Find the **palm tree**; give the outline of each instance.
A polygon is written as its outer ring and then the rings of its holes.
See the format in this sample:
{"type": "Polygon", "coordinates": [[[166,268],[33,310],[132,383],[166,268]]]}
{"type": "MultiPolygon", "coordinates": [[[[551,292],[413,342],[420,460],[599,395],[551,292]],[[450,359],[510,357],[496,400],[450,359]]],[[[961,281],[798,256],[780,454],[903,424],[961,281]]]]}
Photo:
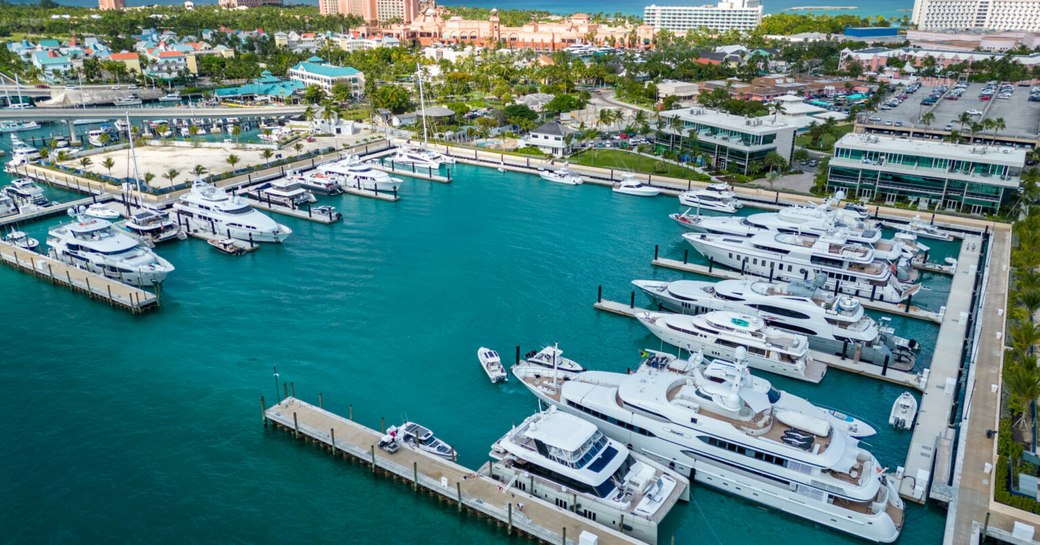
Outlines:
{"type": "Polygon", "coordinates": [[[1029,288],[1021,290],[1018,295],[1017,301],[1028,311],[1029,320],[1033,317],[1040,308],[1040,287],[1036,287],[1036,284],[1031,284],[1029,288]]]}
{"type": "Polygon", "coordinates": [[[233,171],[235,166],[239,161],[240,163],[240,159],[237,155],[233,154],[229,154],[225,160],[231,167],[233,171]]]}
{"type": "Polygon", "coordinates": [[[207,168],[197,163],[192,170],[193,174],[194,174],[196,179],[200,178],[207,173],[207,168]]]}
{"type": "Polygon", "coordinates": [[[84,157],[80,159],[79,163],[82,167],[84,171],[85,170],[92,164],[92,160],[88,157],[84,157]]]}
{"type": "Polygon", "coordinates": [[[105,132],[100,135],[99,139],[101,143],[102,147],[106,146],[110,143],[111,139],[111,135],[107,132],[105,132]]]}
{"type": "Polygon", "coordinates": [[[169,130],[169,127],[167,123],[162,123],[155,129],[159,134],[161,141],[165,143],[166,136],[169,130]]]}
{"type": "Polygon", "coordinates": [[[191,124],[188,130],[190,137],[193,141],[199,132],[199,128],[197,125],[191,124]]]}
{"type": "Polygon", "coordinates": [[[68,160],[69,156],[68,152],[64,150],[60,150],[57,154],[56,158],[58,162],[63,162],[68,160]]]}
{"type": "Polygon", "coordinates": [[[145,172],[143,176],[146,188],[150,183],[156,176],[152,173],[150,172],[145,172]]]}
{"type": "MultiPolygon", "coordinates": [[[[1040,371],[1037,367],[1034,359],[1028,359],[1023,362],[1010,365],[1003,371],[1004,386],[1008,393],[1008,405],[1014,414],[1022,414],[1031,413],[1031,408],[1040,394],[1040,371]],[[1031,365],[1027,362],[1032,361],[1031,365]]],[[[1030,415],[1030,430],[1032,423],[1032,419],[1030,415]]]]}
{"type": "Polygon", "coordinates": [[[297,142],[293,144],[293,148],[296,152],[298,154],[302,151],[303,147],[304,147],[302,143],[298,142],[297,142]]]}
{"type": "Polygon", "coordinates": [[[103,160],[101,164],[108,172],[109,176],[111,176],[111,171],[115,164],[115,160],[110,157],[108,157],[103,160]]]}
{"type": "Polygon", "coordinates": [[[781,113],[785,113],[784,104],[778,100],[774,100],[772,107],[774,116],[773,122],[776,123],[778,114],[781,113]]]}
{"type": "Polygon", "coordinates": [[[773,191],[775,182],[782,176],[778,171],[771,170],[766,174],[766,179],[768,183],[771,191],[772,189],[773,191]]]}
{"type": "Polygon", "coordinates": [[[234,125],[232,129],[232,134],[234,138],[236,145],[238,142],[238,140],[241,133],[241,129],[240,125],[234,125]]]}
{"type": "Polygon", "coordinates": [[[680,142],[679,147],[681,150],[682,144],[682,137],[683,123],[682,119],[678,115],[673,117],[669,118],[668,123],[670,129],[672,129],[672,136],[670,140],[670,147],[674,147],[674,135],[677,134],[680,136],[680,142]]]}
{"type": "Polygon", "coordinates": [[[964,131],[964,127],[972,122],[972,117],[966,112],[962,112],[962,113],[957,120],[960,124],[960,131],[962,132],[964,131]]]}
{"type": "Polygon", "coordinates": [[[929,111],[922,116],[920,122],[924,124],[926,128],[930,128],[930,125],[934,122],[935,116],[933,112],[929,111]]]}
{"type": "Polygon", "coordinates": [[[1006,124],[1004,119],[1002,117],[991,120],[991,127],[992,131],[991,136],[991,142],[995,142],[996,133],[1006,130],[1006,124]]]}
{"type": "Polygon", "coordinates": [[[961,133],[956,130],[951,130],[946,139],[950,142],[955,143],[959,143],[961,139],[961,133]]]}
{"type": "MultiPolygon", "coordinates": [[[[172,168],[163,173],[163,177],[167,179],[170,183],[170,185],[173,185],[176,178],[180,175],[180,171],[172,168]]],[[[147,174],[146,177],[147,180],[147,174]]]]}
{"type": "Polygon", "coordinates": [[[268,149],[264,149],[261,155],[265,161],[265,162],[269,162],[271,158],[274,154],[272,150],[268,149]]]}

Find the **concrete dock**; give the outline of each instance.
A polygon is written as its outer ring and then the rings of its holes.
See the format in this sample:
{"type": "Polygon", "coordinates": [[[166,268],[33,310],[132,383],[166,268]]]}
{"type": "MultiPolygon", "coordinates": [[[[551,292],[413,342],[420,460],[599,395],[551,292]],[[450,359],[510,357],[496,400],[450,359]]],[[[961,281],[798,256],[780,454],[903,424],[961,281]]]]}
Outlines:
{"type": "MultiPolygon", "coordinates": [[[[810,350],[812,357],[815,361],[822,362],[830,368],[837,369],[847,372],[921,390],[924,388],[924,375],[889,368],[885,370],[879,365],[857,361],[850,357],[844,359],[839,355],[810,350]]],[[[653,310],[602,299],[592,305],[595,309],[627,317],[634,318],[638,313],[653,310]]]]}
{"type": "MultiPolygon", "coordinates": [[[[656,257],[651,263],[655,266],[724,279],[744,279],[740,272],[732,270],[720,265],[710,267],[698,264],[688,263],[678,260],[656,257]]],[[[932,312],[911,304],[908,310],[906,304],[897,304],[880,301],[872,301],[867,298],[859,297],[858,299],[865,308],[879,311],[942,324],[943,313],[932,312]]]]}
{"type": "Polygon", "coordinates": [[[423,169],[405,165],[399,165],[388,159],[382,159],[381,162],[372,162],[373,167],[377,169],[395,176],[403,176],[441,183],[451,183],[451,177],[433,173],[439,171],[432,169],[423,169]]]}
{"type": "Polygon", "coordinates": [[[490,518],[506,526],[510,534],[521,533],[544,543],[557,544],[576,544],[582,534],[594,534],[601,545],[636,545],[642,542],[582,517],[571,511],[558,507],[515,488],[503,489],[498,481],[453,462],[403,445],[395,454],[388,453],[377,447],[381,433],[294,397],[288,397],[270,408],[264,407],[263,415],[265,428],[270,423],[298,438],[314,443],[338,458],[352,458],[370,467],[372,472],[379,472],[411,483],[414,490],[425,492],[456,505],[460,511],[464,508],[490,518]],[[522,512],[514,506],[522,502],[524,506],[522,512]]]}
{"type": "MultiPolygon", "coordinates": [[[[949,426],[950,415],[957,391],[957,381],[965,344],[966,329],[971,308],[973,286],[975,282],[981,247],[981,237],[972,235],[966,237],[960,253],[951,288],[951,294],[958,294],[949,298],[946,312],[941,324],[927,382],[922,395],[905,466],[904,477],[900,483],[900,495],[908,500],[923,503],[927,500],[929,487],[931,483],[940,440],[944,437],[949,426]]],[[[949,469],[945,468],[937,472],[944,475],[949,469]]]]}
{"type": "Polygon", "coordinates": [[[336,223],[342,219],[342,215],[338,211],[331,215],[315,213],[311,211],[311,207],[301,208],[290,208],[276,204],[259,200],[253,194],[243,193],[242,196],[247,197],[250,205],[256,208],[300,219],[326,224],[336,223]]]}
{"type": "Polygon", "coordinates": [[[123,309],[136,313],[158,308],[159,302],[157,296],[149,292],[66,264],[46,256],[0,241],[0,261],[21,271],[49,281],[54,284],[60,285],[123,309]]]}
{"type": "Polygon", "coordinates": [[[30,222],[54,216],[65,214],[68,209],[80,206],[88,206],[96,202],[103,203],[115,200],[115,196],[110,194],[104,194],[104,195],[89,197],[59,204],[51,206],[38,206],[27,207],[20,213],[0,218],[0,227],[30,222]]]}

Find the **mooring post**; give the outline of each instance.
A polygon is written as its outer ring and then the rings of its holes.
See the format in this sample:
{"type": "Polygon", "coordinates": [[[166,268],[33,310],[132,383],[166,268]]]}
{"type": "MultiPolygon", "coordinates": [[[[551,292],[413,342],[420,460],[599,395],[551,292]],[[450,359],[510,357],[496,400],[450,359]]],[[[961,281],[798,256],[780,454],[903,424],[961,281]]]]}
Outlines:
{"type": "Polygon", "coordinates": [[[513,521],[512,523],[513,515],[512,517],[513,508],[512,503],[507,503],[508,526],[508,530],[507,528],[508,536],[512,534],[513,521]]]}
{"type": "Polygon", "coordinates": [[[298,417],[296,412],[294,410],[293,414],[294,426],[295,436],[298,440],[300,434],[299,433],[298,417]]]}
{"type": "Polygon", "coordinates": [[[770,269],[769,282],[772,282],[774,277],[775,262],[771,262],[770,265],[770,269]]]}
{"type": "Polygon", "coordinates": [[[333,456],[336,456],[337,452],[335,436],[335,432],[334,428],[330,428],[330,432],[331,448],[333,456]]]}
{"type": "Polygon", "coordinates": [[[905,313],[909,313],[911,308],[912,298],[912,294],[907,297],[906,307],[905,308],[905,313]]]}
{"type": "Polygon", "coordinates": [[[353,421],[353,408],[351,403],[349,406],[348,419],[352,421],[353,421]]]}
{"type": "Polygon", "coordinates": [[[373,473],[375,473],[376,467],[375,445],[371,445],[370,447],[371,459],[371,469],[373,473]]]}
{"type": "Polygon", "coordinates": [[[688,264],[688,249],[684,249],[683,265],[684,264],[688,264]]]}
{"type": "Polygon", "coordinates": [[[295,388],[294,381],[292,382],[290,382],[290,386],[292,394],[292,397],[295,398],[295,388]]]}
{"type": "Polygon", "coordinates": [[[266,415],[266,405],[265,400],[263,394],[260,396],[262,420],[264,427],[267,428],[268,426],[268,421],[266,415]]]}
{"type": "Polygon", "coordinates": [[[321,392],[319,392],[318,397],[319,404],[319,408],[323,408],[323,396],[321,392]]]}
{"type": "Polygon", "coordinates": [[[600,303],[602,300],[602,285],[598,285],[597,296],[597,303],[600,303]]]}
{"type": "Polygon", "coordinates": [[[844,360],[846,359],[846,356],[848,344],[848,340],[846,339],[847,340],[843,340],[843,346],[841,354],[841,359],[844,360]]]}
{"type": "Polygon", "coordinates": [[[714,261],[713,257],[709,257],[708,270],[709,274],[713,272],[713,267],[714,261]]]}
{"type": "Polygon", "coordinates": [[[463,506],[461,488],[461,484],[458,480],[456,483],[457,493],[458,505],[458,509],[461,513],[463,506]]]}
{"type": "Polygon", "coordinates": [[[890,359],[890,355],[886,355],[884,359],[882,371],[881,375],[886,377],[890,359]]]}
{"type": "Polygon", "coordinates": [[[283,399],[289,397],[288,392],[288,386],[287,382],[282,384],[283,388],[283,399]]]}
{"type": "Polygon", "coordinates": [[[872,303],[874,301],[876,293],[877,287],[876,285],[873,285],[871,291],[869,299],[872,303]]]}
{"type": "Polygon", "coordinates": [[[630,308],[634,308],[634,304],[635,294],[634,290],[630,292],[630,308]]]}
{"type": "Polygon", "coordinates": [[[562,536],[561,545],[566,545],[567,541],[567,536],[566,527],[562,527],[562,536]]]}
{"type": "Polygon", "coordinates": [[[385,425],[385,417],[381,417],[381,433],[385,434],[386,430],[385,425]]]}
{"type": "Polygon", "coordinates": [[[520,345],[516,345],[515,350],[515,364],[519,364],[520,360],[520,345]]]}
{"type": "Polygon", "coordinates": [[[413,461],[413,490],[417,490],[418,485],[418,481],[417,479],[418,475],[417,468],[417,461],[413,461]]]}
{"type": "Polygon", "coordinates": [[[655,262],[658,258],[659,254],[659,245],[655,245],[654,254],[654,258],[655,262]]]}
{"type": "Polygon", "coordinates": [[[834,295],[838,295],[840,289],[841,281],[839,280],[835,280],[834,295]]]}

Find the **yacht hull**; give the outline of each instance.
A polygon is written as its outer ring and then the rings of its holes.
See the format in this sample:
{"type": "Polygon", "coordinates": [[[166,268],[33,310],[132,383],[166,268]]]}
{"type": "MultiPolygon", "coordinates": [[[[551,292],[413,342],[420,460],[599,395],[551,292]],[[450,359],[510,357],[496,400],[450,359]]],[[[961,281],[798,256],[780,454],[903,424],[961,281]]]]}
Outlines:
{"type": "Polygon", "coordinates": [[[150,270],[132,271],[118,271],[113,268],[86,258],[63,252],[57,252],[51,251],[51,256],[62,262],[80,269],[126,284],[139,287],[151,287],[162,283],[172,269],[168,262],[163,267],[150,270]]]}

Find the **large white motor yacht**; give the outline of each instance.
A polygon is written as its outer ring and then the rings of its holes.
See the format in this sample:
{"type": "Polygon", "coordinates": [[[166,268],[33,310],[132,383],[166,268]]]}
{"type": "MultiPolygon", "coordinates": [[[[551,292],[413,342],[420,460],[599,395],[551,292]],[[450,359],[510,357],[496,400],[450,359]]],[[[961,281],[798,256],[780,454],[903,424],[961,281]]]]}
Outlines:
{"type": "MultiPolygon", "coordinates": [[[[67,264],[134,286],[153,286],[162,283],[168,274],[174,270],[173,265],[127,234],[114,230],[111,223],[105,220],[78,215],[73,222],[51,229],[48,234],[48,244],[51,256],[67,264]]],[[[70,214],[77,213],[70,210],[70,214]]]]}
{"type": "Polygon", "coordinates": [[[739,209],[743,207],[743,203],[740,201],[727,183],[709,184],[703,189],[693,189],[682,193],[677,197],[682,205],[700,210],[708,210],[726,213],[734,213],[739,209]]]}
{"type": "Polygon", "coordinates": [[[567,185],[581,185],[584,181],[581,176],[565,168],[560,168],[558,169],[547,169],[540,172],[540,177],[545,180],[556,183],[567,185]]]}
{"type": "Polygon", "coordinates": [[[293,232],[287,227],[277,223],[269,217],[249,206],[247,202],[239,197],[230,195],[222,189],[208,183],[196,181],[190,191],[179,198],[174,204],[174,209],[180,217],[184,217],[199,230],[240,240],[256,242],[282,242],[293,232]]]}
{"type": "Polygon", "coordinates": [[[699,314],[712,311],[730,311],[760,316],[768,325],[789,333],[808,336],[809,347],[814,350],[844,355],[854,360],[881,365],[887,363],[894,369],[909,371],[914,365],[917,342],[895,336],[888,318],[880,324],[865,312],[859,300],[847,295],[836,296],[820,289],[827,279],[820,277],[810,282],[802,281],[785,284],[746,280],[701,281],[683,280],[668,282],[634,279],[633,284],[641,290],[660,308],[682,314],[699,314]]]}
{"type": "Polygon", "coordinates": [[[620,181],[615,183],[612,189],[612,192],[634,196],[641,196],[650,197],[659,195],[661,190],[660,188],[653,186],[630,175],[626,175],[620,181]]]}
{"type": "Polygon", "coordinates": [[[705,257],[746,274],[784,281],[804,280],[826,274],[827,282],[824,288],[832,291],[836,288],[842,293],[890,302],[899,302],[916,293],[921,286],[915,282],[917,275],[908,259],[900,259],[897,264],[876,256],[872,247],[866,244],[849,242],[842,232],[833,232],[820,237],[792,234],[761,232],[749,238],[726,235],[714,235],[698,233],[683,233],[683,238],[705,257]]]}
{"type": "Polygon", "coordinates": [[[337,195],[343,192],[339,182],[340,176],[315,170],[304,173],[295,171],[291,171],[287,173],[286,179],[299,184],[303,188],[312,192],[324,195],[337,195]]]}
{"type": "Polygon", "coordinates": [[[124,228],[140,239],[149,241],[154,244],[171,240],[177,238],[181,235],[181,229],[177,222],[172,219],[169,213],[155,209],[143,208],[142,210],[131,215],[124,224],[124,228]]]}
{"type": "Polygon", "coordinates": [[[878,460],[847,432],[815,414],[773,407],[767,396],[727,384],[711,388],[689,376],[668,372],[638,372],[633,374],[587,371],[560,383],[547,385],[545,373],[533,375],[531,366],[516,366],[513,373],[540,400],[596,424],[606,435],[665,466],[690,475],[691,479],[746,499],[870,541],[888,543],[897,540],[904,523],[904,506],[893,481],[888,478],[878,460]]]}
{"type": "Polygon", "coordinates": [[[398,190],[403,183],[401,178],[394,177],[384,171],[377,169],[372,165],[364,162],[357,156],[352,156],[345,159],[320,165],[316,168],[316,172],[339,176],[338,182],[343,187],[390,193],[398,190]]]}
{"type": "Polygon", "coordinates": [[[395,163],[413,166],[417,168],[438,170],[442,164],[454,164],[456,159],[432,150],[426,149],[406,147],[401,147],[391,159],[395,163]]]}
{"type": "Polygon", "coordinates": [[[287,177],[262,184],[250,193],[262,202],[293,208],[317,201],[316,197],[302,185],[300,181],[291,177],[287,177]]]}
{"type": "Polygon", "coordinates": [[[550,406],[547,411],[536,413],[514,427],[492,446],[489,465],[490,476],[508,488],[516,488],[565,509],[573,508],[582,516],[651,544],[657,543],[659,524],[679,500],[689,500],[689,483],[687,479],[664,469],[641,455],[635,455],[621,442],[607,437],[588,421],[550,406]]]}
{"type": "Polygon", "coordinates": [[[46,205],[49,203],[42,188],[28,178],[18,178],[11,181],[3,190],[7,195],[18,202],[42,206],[46,205]]]}
{"type": "Polygon", "coordinates": [[[3,191],[0,191],[0,217],[17,214],[18,212],[18,207],[13,198],[3,191]]]}
{"type": "Polygon", "coordinates": [[[635,317],[662,341],[690,352],[701,352],[707,356],[735,360],[737,350],[744,349],[747,353],[747,362],[750,367],[818,384],[825,375],[827,368],[823,363],[814,361],[809,352],[808,341],[805,336],[788,333],[769,326],[759,317],[727,311],[713,311],[698,315],[688,315],[654,312],[642,312],[635,317]]]}

